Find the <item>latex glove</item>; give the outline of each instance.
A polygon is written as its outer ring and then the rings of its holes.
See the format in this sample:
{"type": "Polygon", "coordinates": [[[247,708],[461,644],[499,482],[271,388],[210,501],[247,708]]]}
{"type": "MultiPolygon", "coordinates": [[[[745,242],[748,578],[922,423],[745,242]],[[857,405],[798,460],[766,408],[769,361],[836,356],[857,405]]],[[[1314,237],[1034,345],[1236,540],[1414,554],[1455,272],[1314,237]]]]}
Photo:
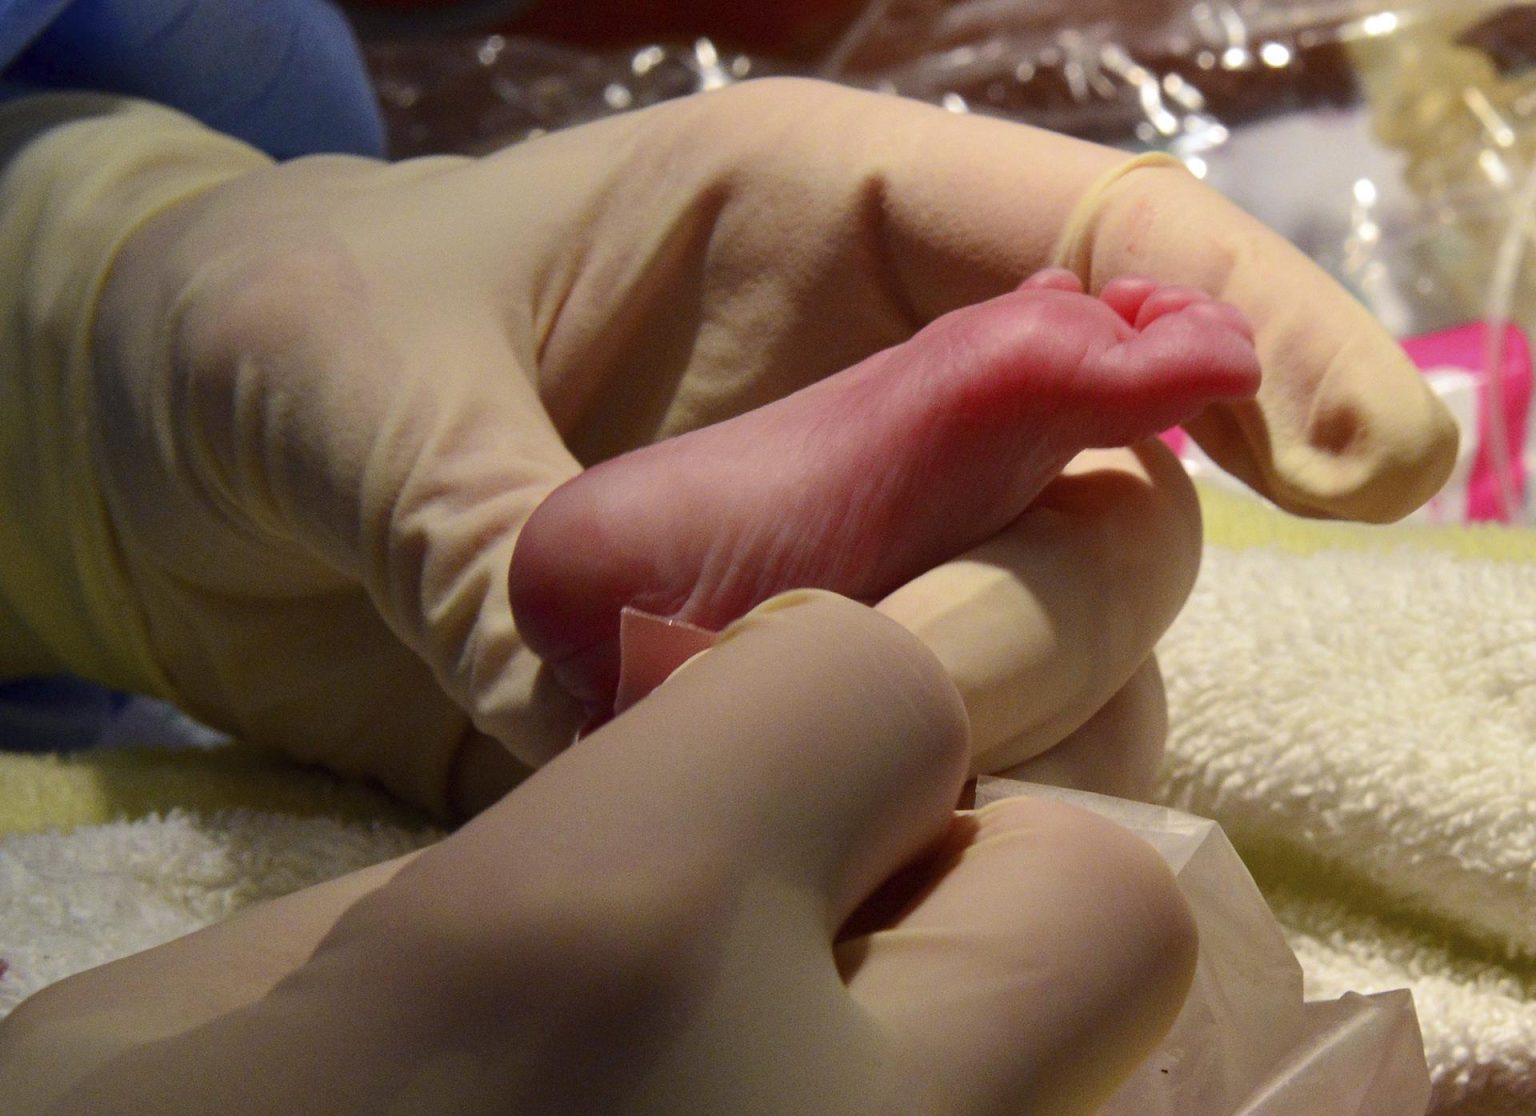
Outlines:
{"type": "MultiPolygon", "coordinates": [[[[1395,345],[1274,236],[1173,169],[1138,170],[1096,190],[1124,155],[1045,132],[813,83],[756,82],[543,138],[480,161],[437,159],[394,166],[327,158],[267,169],[255,153],[143,105],[51,130],[24,148],[4,180],[2,289],[26,298],[5,342],[32,395],[7,413],[3,536],[11,669],[66,669],[169,697],[212,722],[348,771],[370,772],[412,799],[442,806],[454,764],[494,763],[493,737],[533,764],[563,748],[585,715],[520,643],[507,609],[506,574],[518,527],[544,495],[587,463],[737,413],[854,363],[943,313],[999,293],[1080,242],[1096,261],[1123,237],[1141,272],[1182,277],[1214,258],[1257,329],[1269,400],[1346,418],[1356,436],[1307,451],[1303,476],[1284,475],[1297,426],[1253,412],[1208,417],[1205,429],[1247,431],[1248,474],[1304,487],[1318,506],[1383,515],[1405,512],[1432,489],[1450,460],[1452,428],[1395,345]],[[1298,346],[1290,304],[1305,303],[1316,334],[1298,346]],[[1179,199],[1178,236],[1164,235],[1164,197],[1179,199]]],[[[973,719],[978,766],[997,767],[1034,757],[1083,724],[1137,674],[1192,583],[1199,549],[1195,503],[1167,455],[1150,448],[1054,486],[999,538],[899,590],[885,606],[930,642],[959,680],[973,719]]]]}
{"type": "Polygon", "coordinates": [[[0,4],[0,95],[30,88],[89,89],[137,96],[175,107],[224,132],[247,141],[280,158],[322,151],[380,155],[385,151],[382,118],[355,39],[345,18],[328,0],[27,0],[0,4]]]}
{"type": "Polygon", "coordinates": [[[1196,958],[1192,920],[1170,872],[1148,845],[1108,822],[1066,805],[1020,798],[957,816],[950,809],[968,765],[964,708],[940,664],[901,627],[843,599],[805,591],[776,599],[727,631],[717,646],[466,826],[411,860],[371,869],[252,909],[198,934],[74,978],[27,1001],[0,1030],[0,1084],[15,1114],[124,1112],[440,1113],[777,1114],[1069,1114],[1091,1112],[1159,1041],[1179,1010],[1196,958]]]}

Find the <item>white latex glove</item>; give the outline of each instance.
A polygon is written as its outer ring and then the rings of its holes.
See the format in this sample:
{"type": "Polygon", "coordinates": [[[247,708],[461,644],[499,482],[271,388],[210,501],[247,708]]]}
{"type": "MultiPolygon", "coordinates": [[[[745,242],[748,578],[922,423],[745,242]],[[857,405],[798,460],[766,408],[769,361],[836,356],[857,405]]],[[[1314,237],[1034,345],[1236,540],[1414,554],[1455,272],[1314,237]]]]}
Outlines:
{"type": "Polygon", "coordinates": [[[772,600],[634,708],[553,761],[471,823],[420,855],[299,892],[182,940],[75,977],[27,1001],[0,1029],[0,1088],[15,1116],[136,1112],[304,1114],[707,1114],[971,1116],[1090,1113],[1157,1043],[1175,1018],[1194,969],[1194,926],[1171,874],[1151,847],[1105,820],[1062,804],[1021,798],[957,816],[950,809],[968,766],[965,712],[943,669],[916,639],[877,613],[826,593],[799,592],[772,600]]]}
{"type": "MultiPolygon", "coordinates": [[[[611,119],[476,160],[441,158],[392,166],[342,157],[279,165],[170,113],[131,103],[30,102],[8,110],[10,164],[0,188],[0,288],[14,303],[0,340],[17,397],[0,418],[0,554],[7,671],[66,669],[172,699],[212,723],[343,770],[375,775],[404,796],[442,809],[451,790],[496,783],[496,739],[533,765],[567,745],[584,714],[520,643],[506,604],[507,567],[520,524],[543,496],[586,463],[738,413],[844,368],[943,313],[1005,291],[1038,267],[1065,258],[1096,288],[1121,269],[1204,286],[1239,306],[1255,325],[1266,377],[1258,405],[1219,408],[1193,424],[1215,454],[1289,506],[1375,519],[1403,514],[1434,490],[1452,458],[1452,426],[1401,353],[1345,294],[1274,236],[1177,169],[1127,164],[1121,153],[1034,130],[814,83],[763,81],[611,119]]],[[[939,651],[968,700],[979,767],[1012,764],[1043,752],[1102,708],[1143,666],[1192,582],[1199,548],[1193,500],[1167,455],[1149,447],[1056,485],[999,538],[899,590],[885,606],[939,651]]]]}

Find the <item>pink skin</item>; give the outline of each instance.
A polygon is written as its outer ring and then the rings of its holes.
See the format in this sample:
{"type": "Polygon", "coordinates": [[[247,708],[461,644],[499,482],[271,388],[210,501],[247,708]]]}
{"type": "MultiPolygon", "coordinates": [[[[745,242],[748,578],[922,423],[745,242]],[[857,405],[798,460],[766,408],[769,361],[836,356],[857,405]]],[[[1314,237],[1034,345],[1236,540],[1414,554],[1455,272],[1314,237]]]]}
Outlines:
{"type": "Polygon", "coordinates": [[[1213,402],[1251,397],[1261,377],[1249,326],[1238,311],[1196,290],[1135,278],[1116,279],[1094,298],[1070,272],[1054,269],[1037,274],[1012,293],[944,315],[909,340],[768,406],[594,466],[559,488],[536,509],[520,536],[510,571],[510,597],[520,633],[561,682],[600,718],[612,712],[620,674],[619,619],[625,606],[716,630],[780,591],[815,586],[871,602],[999,532],[1024,511],[1042,488],[1082,449],[1128,445],[1192,418],[1213,402]]]}

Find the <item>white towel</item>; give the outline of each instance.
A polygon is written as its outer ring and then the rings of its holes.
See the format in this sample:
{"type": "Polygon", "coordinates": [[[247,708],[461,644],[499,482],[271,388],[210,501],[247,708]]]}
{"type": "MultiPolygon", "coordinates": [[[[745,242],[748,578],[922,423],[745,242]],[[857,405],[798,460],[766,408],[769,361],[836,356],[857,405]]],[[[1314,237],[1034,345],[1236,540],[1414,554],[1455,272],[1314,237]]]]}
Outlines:
{"type": "Polygon", "coordinates": [[[33,992],[74,973],[175,939],[249,906],[411,851],[435,838],[432,833],[381,822],[373,824],[237,809],[206,815],[180,810],[133,821],[83,826],[70,831],[15,834],[0,840],[0,959],[6,966],[0,981],[0,1018],[33,992]]]}
{"type": "Polygon", "coordinates": [[[1414,991],[1434,1083],[1434,1113],[1536,1112],[1536,565],[1470,558],[1430,548],[1332,549],[1301,555],[1274,547],[1232,549],[1209,547],[1195,594],[1160,649],[1170,700],[1171,737],[1163,791],[1169,804],[1219,821],[1255,872],[1305,969],[1308,999],[1407,986],[1414,991]]]}

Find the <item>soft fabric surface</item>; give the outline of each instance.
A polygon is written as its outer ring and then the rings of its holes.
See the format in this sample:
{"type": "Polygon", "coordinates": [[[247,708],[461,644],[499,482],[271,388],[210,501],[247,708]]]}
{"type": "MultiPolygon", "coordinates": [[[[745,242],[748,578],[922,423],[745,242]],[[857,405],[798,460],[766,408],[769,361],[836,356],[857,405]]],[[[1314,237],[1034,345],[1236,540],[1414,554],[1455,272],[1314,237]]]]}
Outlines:
{"type": "MultiPolygon", "coordinates": [[[[1536,1116],[1536,531],[1387,529],[1308,523],[1276,515],[1244,499],[1206,492],[1209,552],[1193,599],[1161,648],[1173,726],[1163,791],[1170,804],[1220,821],[1255,873],[1306,972],[1308,1000],[1409,986],[1414,992],[1435,1087],[1434,1112],[1464,1116],[1536,1116]]],[[[371,792],[237,748],[217,753],[110,753],[67,760],[0,754],[0,872],[0,1013],[53,979],[206,924],[242,906],[405,851],[434,837],[422,821],[371,792]]]]}
{"type": "Polygon", "coordinates": [[[0,984],[0,1017],[33,992],[72,973],[167,942],[249,906],[408,852],[432,839],[432,833],[383,822],[350,822],[328,817],[233,809],[206,816],[182,810],[135,820],[83,826],[66,834],[58,831],[13,835],[0,843],[0,957],[9,966],[0,984]]]}
{"type": "Polygon", "coordinates": [[[163,943],[251,905],[402,854],[437,837],[424,818],[371,788],[300,767],[255,748],[237,745],[210,750],[109,750],[59,757],[0,753],[0,950],[0,1017],[33,992],[74,972],[163,943]]]}
{"type": "Polygon", "coordinates": [[[1274,515],[1241,498],[1205,493],[1210,546],[1195,595],[1160,649],[1170,700],[1171,735],[1162,796],[1172,805],[1219,821],[1254,871],[1306,972],[1308,999],[1409,986],[1415,995],[1435,1088],[1434,1112],[1536,1112],[1536,532],[1493,528],[1378,528],[1308,523],[1274,515]]]}

